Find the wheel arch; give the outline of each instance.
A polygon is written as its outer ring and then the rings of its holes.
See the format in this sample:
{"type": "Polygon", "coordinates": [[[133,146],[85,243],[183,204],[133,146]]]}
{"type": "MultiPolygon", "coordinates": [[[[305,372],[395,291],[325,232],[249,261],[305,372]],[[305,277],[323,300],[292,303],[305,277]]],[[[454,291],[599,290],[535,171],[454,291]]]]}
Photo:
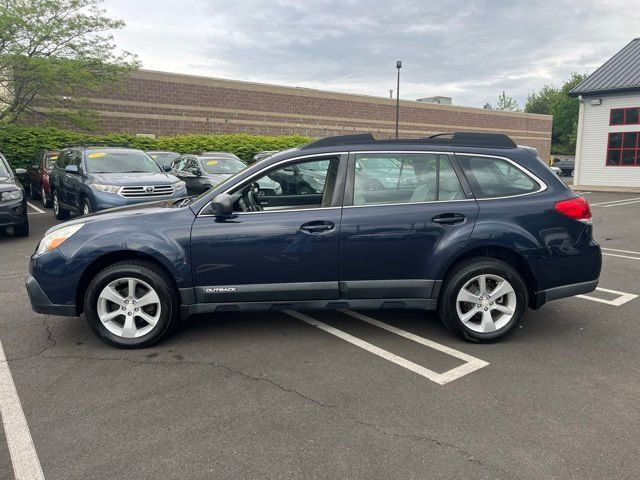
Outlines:
{"type": "Polygon", "coordinates": [[[131,250],[119,250],[107,253],[94,259],[84,270],[79,280],[76,292],[76,307],[78,315],[83,313],[84,305],[84,298],[89,284],[94,277],[103,269],[117,262],[125,260],[137,260],[146,261],[155,265],[165,271],[171,280],[172,286],[175,290],[176,294],[180,299],[180,291],[172,271],[158,258],[148,253],[131,250]]]}
{"type": "MultiPolygon", "coordinates": [[[[474,257],[482,257],[493,258],[505,262],[516,270],[522,277],[527,287],[529,298],[532,299],[538,290],[538,281],[532,268],[524,256],[516,250],[501,245],[491,244],[475,246],[462,252],[458,255],[450,260],[443,268],[438,278],[442,279],[445,284],[448,275],[456,265],[465,260],[474,257]]],[[[438,293],[438,299],[444,289],[442,287],[438,293]]]]}

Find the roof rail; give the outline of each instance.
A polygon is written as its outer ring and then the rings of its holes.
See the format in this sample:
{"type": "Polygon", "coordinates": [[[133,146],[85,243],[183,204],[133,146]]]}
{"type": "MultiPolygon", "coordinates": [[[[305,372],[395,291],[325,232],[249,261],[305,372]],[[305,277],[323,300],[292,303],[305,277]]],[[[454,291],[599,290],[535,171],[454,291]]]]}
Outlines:
{"type": "Polygon", "coordinates": [[[315,148],[334,146],[354,144],[369,143],[377,141],[371,133],[364,134],[357,134],[327,137],[311,142],[301,147],[301,150],[315,148]]]}
{"type": "Polygon", "coordinates": [[[509,136],[502,134],[486,133],[464,132],[450,132],[448,133],[439,133],[426,137],[415,139],[376,139],[371,133],[337,136],[323,138],[312,142],[301,147],[301,150],[326,147],[363,144],[422,144],[426,145],[433,144],[460,146],[487,147],[494,148],[517,148],[517,146],[509,136]]]}

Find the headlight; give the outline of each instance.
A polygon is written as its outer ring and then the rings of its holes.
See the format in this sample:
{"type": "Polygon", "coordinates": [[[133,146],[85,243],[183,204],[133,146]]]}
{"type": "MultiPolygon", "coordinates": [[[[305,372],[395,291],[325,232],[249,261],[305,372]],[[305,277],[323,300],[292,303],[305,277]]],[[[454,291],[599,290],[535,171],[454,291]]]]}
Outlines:
{"type": "Polygon", "coordinates": [[[122,186],[114,185],[92,184],[90,185],[95,189],[100,192],[107,193],[118,193],[118,192],[121,187],[122,186]]]}
{"type": "Polygon", "coordinates": [[[399,178],[387,177],[384,180],[389,183],[397,183],[398,179],[399,178]]]}
{"type": "Polygon", "coordinates": [[[44,237],[41,241],[36,251],[36,254],[42,254],[56,248],[78,231],[85,223],[79,223],[72,225],[66,226],[55,230],[44,237]]]}
{"type": "Polygon", "coordinates": [[[3,201],[18,200],[22,199],[23,193],[22,195],[22,190],[10,190],[12,191],[8,191],[2,192],[0,199],[3,201]]]}
{"type": "Polygon", "coordinates": [[[175,191],[181,190],[181,189],[185,188],[186,184],[186,182],[182,181],[180,181],[176,183],[175,182],[174,187],[175,191]]]}

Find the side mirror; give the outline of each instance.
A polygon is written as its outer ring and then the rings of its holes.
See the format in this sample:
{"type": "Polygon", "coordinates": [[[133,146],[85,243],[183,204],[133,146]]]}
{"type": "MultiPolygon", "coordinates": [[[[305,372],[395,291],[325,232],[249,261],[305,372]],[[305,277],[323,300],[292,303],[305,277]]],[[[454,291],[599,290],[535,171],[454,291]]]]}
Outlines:
{"type": "Polygon", "coordinates": [[[172,169],[171,165],[164,164],[166,165],[162,165],[162,168],[164,172],[171,172],[172,170],[172,169]]]}
{"type": "Polygon", "coordinates": [[[213,215],[217,217],[227,217],[233,214],[233,206],[232,197],[227,194],[223,193],[218,195],[214,198],[210,204],[210,209],[213,215]]]}
{"type": "Polygon", "coordinates": [[[23,168],[16,168],[15,171],[15,175],[18,176],[23,176],[27,174],[27,171],[23,168]]]}
{"type": "Polygon", "coordinates": [[[79,173],[79,170],[77,165],[68,165],[64,168],[66,172],[75,174],[79,173]]]}
{"type": "Polygon", "coordinates": [[[192,174],[197,177],[198,177],[202,176],[202,172],[201,170],[197,168],[192,170],[192,174]]]}

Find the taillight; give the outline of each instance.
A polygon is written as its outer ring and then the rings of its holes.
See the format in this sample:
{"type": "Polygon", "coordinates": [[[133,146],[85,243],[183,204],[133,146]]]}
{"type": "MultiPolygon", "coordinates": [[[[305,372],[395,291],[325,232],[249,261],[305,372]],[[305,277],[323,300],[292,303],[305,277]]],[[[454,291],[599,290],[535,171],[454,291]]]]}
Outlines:
{"type": "Polygon", "coordinates": [[[588,204],[587,200],[582,197],[577,197],[571,199],[560,201],[555,204],[555,210],[564,215],[570,218],[581,221],[589,224],[592,216],[589,204],[588,204]]]}

